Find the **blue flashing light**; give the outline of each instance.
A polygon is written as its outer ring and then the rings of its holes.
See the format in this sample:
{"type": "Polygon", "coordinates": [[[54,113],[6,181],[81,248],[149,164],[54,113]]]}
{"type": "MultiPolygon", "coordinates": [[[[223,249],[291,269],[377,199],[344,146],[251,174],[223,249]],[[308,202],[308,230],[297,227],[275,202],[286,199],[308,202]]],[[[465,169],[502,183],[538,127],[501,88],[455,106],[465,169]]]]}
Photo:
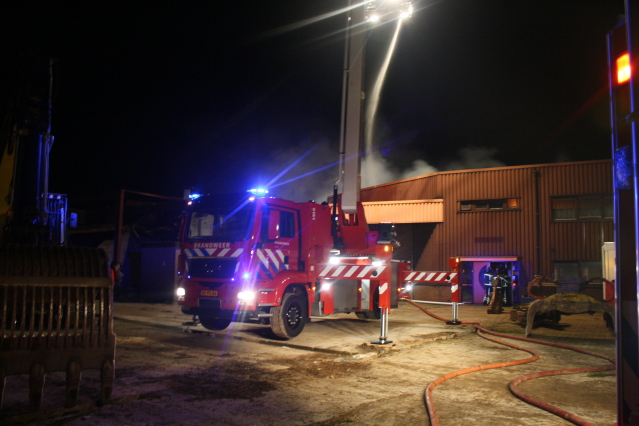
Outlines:
{"type": "Polygon", "coordinates": [[[250,277],[250,273],[248,272],[244,272],[242,276],[243,279],[248,280],[250,277]]]}
{"type": "Polygon", "coordinates": [[[191,200],[195,200],[201,197],[203,195],[195,193],[193,194],[189,194],[189,199],[191,200]]]}
{"type": "Polygon", "coordinates": [[[253,194],[256,195],[264,196],[264,195],[268,194],[268,190],[265,188],[255,188],[247,191],[248,192],[253,194]]]}

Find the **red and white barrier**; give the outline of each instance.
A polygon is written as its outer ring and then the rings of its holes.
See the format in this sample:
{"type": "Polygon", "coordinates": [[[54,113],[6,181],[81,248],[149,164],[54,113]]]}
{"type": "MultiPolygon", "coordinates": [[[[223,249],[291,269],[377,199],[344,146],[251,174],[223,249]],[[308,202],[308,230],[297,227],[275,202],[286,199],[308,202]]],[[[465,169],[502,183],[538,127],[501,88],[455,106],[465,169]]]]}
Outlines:
{"type": "MultiPolygon", "coordinates": [[[[458,272],[456,270],[452,272],[446,271],[406,271],[403,281],[405,283],[427,283],[438,284],[447,283],[451,285],[451,293],[452,317],[451,321],[448,321],[447,324],[452,325],[458,325],[462,323],[458,320],[458,305],[461,299],[460,293],[459,276],[458,272]]],[[[428,303],[449,304],[446,302],[425,302],[428,303]]]]}

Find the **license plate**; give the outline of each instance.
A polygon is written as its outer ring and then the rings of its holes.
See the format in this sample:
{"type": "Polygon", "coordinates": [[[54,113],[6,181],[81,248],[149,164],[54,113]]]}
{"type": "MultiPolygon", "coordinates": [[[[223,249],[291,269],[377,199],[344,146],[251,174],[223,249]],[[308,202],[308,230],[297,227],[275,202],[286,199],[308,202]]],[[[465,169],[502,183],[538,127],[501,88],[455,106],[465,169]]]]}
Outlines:
{"type": "Polygon", "coordinates": [[[218,296],[218,291],[210,290],[202,290],[200,294],[202,295],[200,296],[210,296],[214,297],[218,296]]]}

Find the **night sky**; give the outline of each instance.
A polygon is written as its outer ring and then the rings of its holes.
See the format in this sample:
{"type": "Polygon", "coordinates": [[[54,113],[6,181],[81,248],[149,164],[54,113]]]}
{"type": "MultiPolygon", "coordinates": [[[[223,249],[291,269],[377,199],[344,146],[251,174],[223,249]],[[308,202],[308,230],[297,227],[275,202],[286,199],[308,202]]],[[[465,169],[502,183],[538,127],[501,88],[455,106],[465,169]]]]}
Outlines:
{"type": "MultiPolygon", "coordinates": [[[[319,201],[331,193],[337,169],[329,166],[338,160],[344,42],[345,13],[310,23],[312,19],[346,7],[347,0],[172,1],[38,2],[13,0],[0,5],[2,72],[0,81],[3,117],[21,65],[46,74],[41,58],[55,57],[52,134],[56,137],[51,156],[50,190],[73,198],[121,189],[179,197],[187,186],[206,192],[237,190],[271,182],[273,194],[303,201],[312,197],[319,201]],[[301,160],[285,174],[271,181],[297,160],[301,160]]],[[[414,16],[403,24],[384,84],[373,128],[374,163],[364,180],[364,186],[434,171],[610,158],[606,37],[623,12],[623,0],[551,0],[544,1],[496,0],[416,0],[414,16]]],[[[375,79],[395,28],[395,23],[378,27],[368,34],[366,74],[369,83],[375,79]]]]}

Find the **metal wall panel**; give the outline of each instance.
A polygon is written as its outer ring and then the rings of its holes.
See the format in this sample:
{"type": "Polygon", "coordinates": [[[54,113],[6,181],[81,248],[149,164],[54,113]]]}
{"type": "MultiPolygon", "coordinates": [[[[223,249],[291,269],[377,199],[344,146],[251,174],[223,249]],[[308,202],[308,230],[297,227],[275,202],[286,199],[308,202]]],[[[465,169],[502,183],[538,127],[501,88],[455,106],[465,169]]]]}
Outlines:
{"type": "Polygon", "coordinates": [[[444,218],[443,211],[443,200],[405,200],[407,201],[377,202],[366,202],[362,203],[364,208],[367,221],[370,224],[377,224],[382,222],[405,223],[422,223],[443,222],[444,218]]]}
{"type": "MultiPolygon", "coordinates": [[[[596,194],[612,194],[612,173],[610,160],[550,164],[442,172],[363,189],[361,197],[362,201],[388,201],[443,198],[444,202],[444,222],[435,225],[424,243],[423,251],[418,245],[414,245],[415,270],[447,270],[449,256],[518,256],[521,260],[522,284],[538,273],[551,275],[553,261],[580,260],[600,260],[602,243],[613,239],[613,224],[611,220],[580,221],[560,223],[552,221],[551,197],[596,194]],[[460,211],[460,200],[517,198],[520,208],[512,210],[478,211],[460,211]]],[[[420,236],[414,240],[424,241],[420,236]]]]}

